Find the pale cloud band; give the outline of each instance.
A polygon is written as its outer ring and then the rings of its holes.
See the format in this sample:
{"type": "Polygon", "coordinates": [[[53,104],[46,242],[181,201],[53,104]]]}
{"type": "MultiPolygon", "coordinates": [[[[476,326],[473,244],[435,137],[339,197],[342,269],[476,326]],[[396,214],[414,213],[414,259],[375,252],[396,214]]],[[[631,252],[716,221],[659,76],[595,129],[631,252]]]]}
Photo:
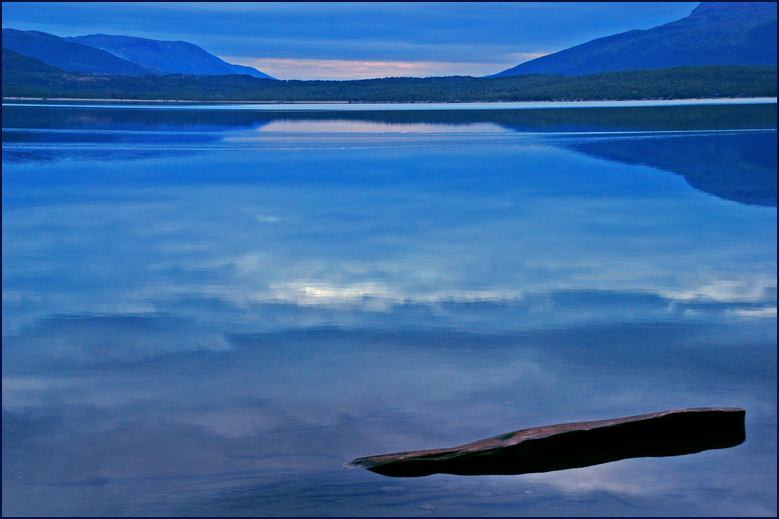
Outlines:
{"type": "Polygon", "coordinates": [[[317,80],[347,80],[389,77],[485,76],[497,73],[518,63],[530,60],[545,55],[541,53],[514,54],[519,61],[495,63],[472,63],[437,61],[401,61],[379,60],[374,61],[329,59],[251,58],[229,56],[221,57],[227,62],[256,68],[278,79],[317,80]]]}

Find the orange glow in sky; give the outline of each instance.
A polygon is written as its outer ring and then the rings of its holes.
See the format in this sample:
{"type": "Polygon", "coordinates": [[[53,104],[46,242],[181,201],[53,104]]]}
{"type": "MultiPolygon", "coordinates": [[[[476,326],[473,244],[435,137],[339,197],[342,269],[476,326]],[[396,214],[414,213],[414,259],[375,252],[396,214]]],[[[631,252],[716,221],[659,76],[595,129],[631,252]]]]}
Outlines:
{"type": "Polygon", "coordinates": [[[429,61],[365,61],[361,60],[289,59],[266,58],[250,59],[233,56],[220,56],[224,61],[256,68],[277,79],[290,79],[311,80],[315,79],[346,80],[391,77],[419,77],[464,75],[477,76],[484,76],[497,73],[518,63],[545,55],[541,53],[515,55],[516,60],[504,63],[472,63],[429,61]]]}

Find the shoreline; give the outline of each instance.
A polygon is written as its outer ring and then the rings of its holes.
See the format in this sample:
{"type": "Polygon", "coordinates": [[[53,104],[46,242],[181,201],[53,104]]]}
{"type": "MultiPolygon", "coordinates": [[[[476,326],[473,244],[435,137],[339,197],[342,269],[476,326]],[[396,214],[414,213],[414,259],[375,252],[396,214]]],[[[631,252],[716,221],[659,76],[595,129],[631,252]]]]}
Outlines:
{"type": "Polygon", "coordinates": [[[68,101],[91,102],[128,102],[171,103],[198,103],[235,104],[361,104],[348,101],[247,101],[221,101],[217,100],[211,101],[175,99],[176,100],[160,99],[120,99],[98,98],[52,98],[30,97],[2,97],[3,101],[14,100],[41,101],[68,101]]]}
{"type": "Polygon", "coordinates": [[[699,105],[734,104],[777,104],[777,97],[731,98],[720,98],[663,99],[574,101],[529,101],[507,102],[498,101],[468,102],[424,102],[402,103],[392,102],[376,103],[345,101],[228,101],[178,100],[151,99],[147,100],[127,99],[79,98],[44,98],[22,97],[3,97],[3,105],[13,106],[31,102],[36,106],[45,102],[56,104],[72,102],[77,103],[91,103],[124,104],[124,106],[141,106],[145,104],[184,106],[188,105],[233,106],[249,106],[259,108],[266,107],[279,109],[308,107],[315,108],[333,107],[337,109],[372,109],[384,107],[398,109],[429,109],[433,108],[450,109],[512,109],[535,108],[650,106],[699,105]]]}

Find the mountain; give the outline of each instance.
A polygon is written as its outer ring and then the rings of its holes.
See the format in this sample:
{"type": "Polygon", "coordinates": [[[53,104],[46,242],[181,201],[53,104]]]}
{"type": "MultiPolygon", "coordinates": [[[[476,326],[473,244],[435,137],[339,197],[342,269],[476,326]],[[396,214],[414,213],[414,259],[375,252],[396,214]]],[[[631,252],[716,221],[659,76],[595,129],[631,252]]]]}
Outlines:
{"type": "Polygon", "coordinates": [[[45,63],[38,59],[22,55],[3,46],[2,51],[2,63],[3,81],[7,82],[11,75],[16,74],[23,70],[25,75],[34,75],[47,74],[51,75],[63,73],[64,71],[45,63]]]}
{"type": "Polygon", "coordinates": [[[66,71],[118,75],[170,74],[205,75],[248,75],[259,78],[271,77],[250,67],[229,64],[195,45],[184,42],[161,41],[125,36],[96,35],[64,38],[37,31],[22,31],[4,28],[2,39],[3,47],[66,71]]]}
{"type": "Polygon", "coordinates": [[[54,67],[67,71],[106,74],[129,75],[139,75],[148,74],[149,70],[142,66],[120,58],[106,51],[68,41],[62,38],[46,33],[35,31],[23,31],[3,28],[2,33],[2,46],[25,56],[34,58],[54,67]]]}
{"type": "Polygon", "coordinates": [[[548,73],[570,76],[590,74],[598,72],[665,68],[683,66],[708,65],[777,65],[777,3],[747,3],[703,2],[696,7],[688,17],[649,30],[635,30],[598,39],[552,54],[523,63],[493,76],[548,73]]]}
{"type": "Polygon", "coordinates": [[[3,49],[2,91],[3,97],[98,99],[129,99],[288,102],[455,102],[614,100],[643,99],[677,99],[775,97],[777,90],[777,66],[704,66],[649,70],[605,72],[582,76],[535,74],[490,78],[461,77],[417,78],[392,78],[346,81],[283,81],[246,75],[190,75],[178,74],[134,76],[95,74],[54,70],[30,72],[43,64],[33,58],[18,55],[14,58],[5,58],[11,50],[3,49]]]}
{"type": "Polygon", "coordinates": [[[217,75],[246,74],[260,78],[269,78],[271,77],[253,68],[239,65],[232,65],[210,54],[203,49],[193,44],[181,41],[163,41],[127,36],[115,36],[98,34],[94,35],[63,38],[68,41],[88,46],[108,52],[118,57],[143,66],[157,74],[173,73],[193,75],[217,75]]]}

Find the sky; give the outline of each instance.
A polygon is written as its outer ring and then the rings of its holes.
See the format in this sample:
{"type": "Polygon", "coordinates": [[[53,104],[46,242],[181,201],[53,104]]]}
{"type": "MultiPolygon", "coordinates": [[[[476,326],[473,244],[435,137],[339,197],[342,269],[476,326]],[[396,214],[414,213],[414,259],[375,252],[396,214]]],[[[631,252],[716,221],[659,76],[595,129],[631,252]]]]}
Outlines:
{"type": "Polygon", "coordinates": [[[2,2],[2,27],[23,30],[36,30],[64,37],[94,34],[126,35],[161,40],[180,40],[195,44],[230,63],[251,66],[278,79],[359,79],[400,76],[421,77],[459,75],[483,76],[497,73],[529,60],[602,37],[635,29],[647,29],[688,16],[698,2],[448,3],[145,3],[72,3],[2,2]]]}

